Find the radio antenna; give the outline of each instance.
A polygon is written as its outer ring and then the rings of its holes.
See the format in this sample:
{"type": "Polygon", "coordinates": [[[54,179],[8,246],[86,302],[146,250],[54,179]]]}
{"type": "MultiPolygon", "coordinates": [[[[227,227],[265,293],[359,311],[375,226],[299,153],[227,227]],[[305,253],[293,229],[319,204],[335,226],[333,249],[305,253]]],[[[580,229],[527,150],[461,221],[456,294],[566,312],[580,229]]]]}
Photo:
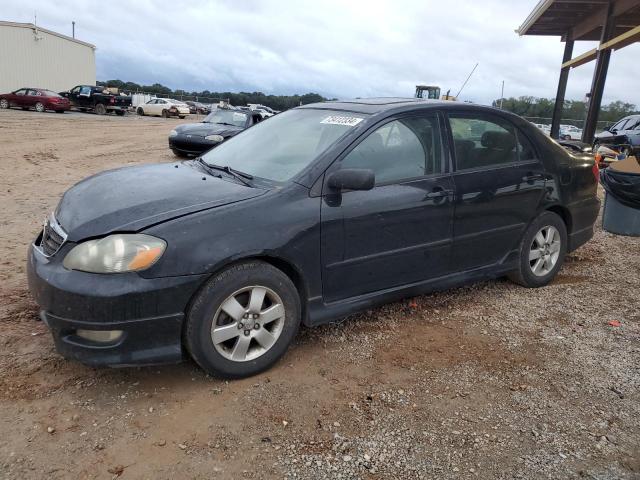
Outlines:
{"type": "Polygon", "coordinates": [[[468,81],[472,75],[479,64],[480,63],[476,63],[475,65],[462,85],[456,96],[457,99],[466,85],[468,81]]]}

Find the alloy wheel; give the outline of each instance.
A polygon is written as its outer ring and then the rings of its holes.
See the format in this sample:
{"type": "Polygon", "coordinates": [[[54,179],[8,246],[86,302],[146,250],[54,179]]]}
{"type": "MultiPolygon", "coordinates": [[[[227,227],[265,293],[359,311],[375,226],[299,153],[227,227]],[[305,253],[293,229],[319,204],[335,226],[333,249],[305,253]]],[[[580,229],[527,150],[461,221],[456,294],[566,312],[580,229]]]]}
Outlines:
{"type": "Polygon", "coordinates": [[[214,347],[223,357],[236,362],[243,362],[256,359],[266,353],[275,344],[283,330],[285,319],[285,309],[281,298],[272,290],[263,286],[249,286],[236,291],[226,298],[221,304],[214,317],[211,330],[211,336],[214,347]]]}
{"type": "Polygon", "coordinates": [[[561,248],[561,236],[557,229],[553,226],[545,226],[538,231],[533,240],[530,248],[529,257],[529,262],[531,270],[536,276],[544,276],[550,273],[558,262],[561,248]]]}
{"type": "Polygon", "coordinates": [[[36,102],[35,109],[36,111],[41,113],[44,112],[45,109],[43,104],[39,102],[37,104],[36,102]]]}
{"type": "Polygon", "coordinates": [[[2,99],[1,101],[0,99],[0,108],[5,109],[7,109],[9,105],[7,100],[6,99],[2,99]]]}

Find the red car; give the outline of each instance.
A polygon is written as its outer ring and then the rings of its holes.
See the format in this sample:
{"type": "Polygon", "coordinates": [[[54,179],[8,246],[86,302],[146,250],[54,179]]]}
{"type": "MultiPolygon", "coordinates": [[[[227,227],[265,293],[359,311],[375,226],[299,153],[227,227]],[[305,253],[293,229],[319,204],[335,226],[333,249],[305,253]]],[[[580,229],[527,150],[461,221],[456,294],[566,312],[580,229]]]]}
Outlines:
{"type": "Polygon", "coordinates": [[[0,109],[6,109],[12,107],[20,107],[25,110],[33,108],[38,112],[43,112],[47,110],[52,110],[58,113],[63,113],[71,108],[70,101],[57,93],[46,89],[30,88],[23,88],[7,94],[0,94],[0,109]]]}

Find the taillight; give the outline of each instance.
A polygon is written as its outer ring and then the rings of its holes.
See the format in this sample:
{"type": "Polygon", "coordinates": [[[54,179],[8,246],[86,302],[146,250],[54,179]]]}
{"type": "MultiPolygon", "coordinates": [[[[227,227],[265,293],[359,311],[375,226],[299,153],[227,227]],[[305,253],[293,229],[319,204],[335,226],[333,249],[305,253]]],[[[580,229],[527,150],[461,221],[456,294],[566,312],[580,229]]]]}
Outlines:
{"type": "Polygon", "coordinates": [[[110,98],[110,103],[115,103],[115,98],[113,97],[110,98]]]}
{"type": "Polygon", "coordinates": [[[596,183],[598,183],[600,178],[599,171],[599,163],[602,159],[602,157],[600,154],[596,154],[594,158],[594,164],[592,167],[592,172],[594,176],[596,183]]]}

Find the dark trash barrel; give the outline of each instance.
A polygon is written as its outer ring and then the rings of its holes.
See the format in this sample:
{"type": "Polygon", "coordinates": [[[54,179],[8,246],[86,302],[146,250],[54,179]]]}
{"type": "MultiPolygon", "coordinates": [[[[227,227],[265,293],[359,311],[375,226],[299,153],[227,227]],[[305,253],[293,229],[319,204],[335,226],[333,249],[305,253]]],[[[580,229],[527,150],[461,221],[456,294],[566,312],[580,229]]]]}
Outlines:
{"type": "Polygon", "coordinates": [[[600,173],[600,181],[606,192],[603,214],[603,229],[612,233],[629,236],[640,236],[640,164],[633,156],[625,160],[616,162],[600,173]]]}

